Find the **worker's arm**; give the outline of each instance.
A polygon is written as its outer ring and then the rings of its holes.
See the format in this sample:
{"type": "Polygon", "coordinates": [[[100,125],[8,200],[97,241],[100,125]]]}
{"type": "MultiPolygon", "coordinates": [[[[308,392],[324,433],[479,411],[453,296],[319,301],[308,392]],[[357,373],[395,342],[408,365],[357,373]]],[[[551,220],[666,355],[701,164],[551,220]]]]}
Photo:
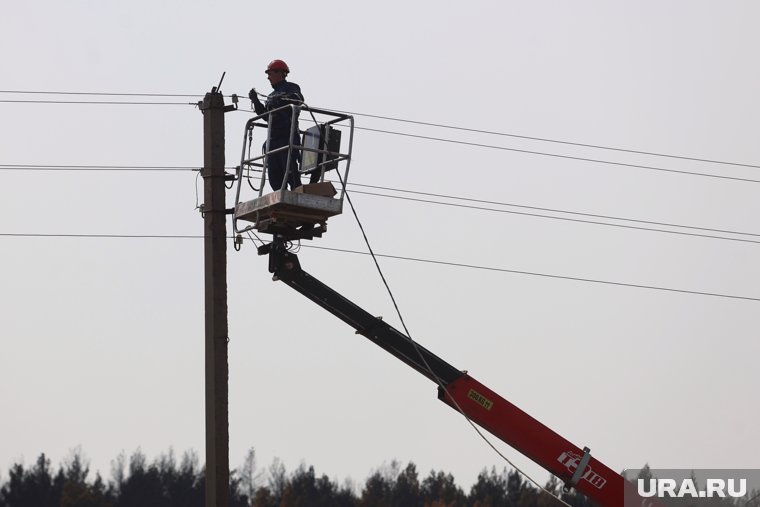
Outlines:
{"type": "Polygon", "coordinates": [[[249,98],[252,102],[256,113],[259,115],[263,114],[266,110],[265,106],[259,99],[255,88],[252,88],[249,93],[249,98]]]}

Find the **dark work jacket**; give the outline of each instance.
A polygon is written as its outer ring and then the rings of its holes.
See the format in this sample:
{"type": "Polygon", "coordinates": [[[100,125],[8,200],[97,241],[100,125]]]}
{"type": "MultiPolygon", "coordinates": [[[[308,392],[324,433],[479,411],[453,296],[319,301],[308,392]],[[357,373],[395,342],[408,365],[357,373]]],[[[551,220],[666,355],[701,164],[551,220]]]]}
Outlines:
{"type": "MultiPolygon", "coordinates": [[[[254,101],[254,106],[256,113],[260,115],[267,111],[271,111],[290,104],[300,105],[304,100],[300,87],[296,84],[283,80],[276,84],[272,93],[269,94],[264,105],[259,101],[254,101]]],[[[274,140],[283,140],[287,141],[291,126],[292,108],[286,108],[282,110],[270,115],[268,121],[271,122],[271,138],[274,140]]],[[[296,125],[294,139],[299,139],[298,126],[296,125]]],[[[298,110],[296,113],[296,121],[298,118],[298,110]]]]}

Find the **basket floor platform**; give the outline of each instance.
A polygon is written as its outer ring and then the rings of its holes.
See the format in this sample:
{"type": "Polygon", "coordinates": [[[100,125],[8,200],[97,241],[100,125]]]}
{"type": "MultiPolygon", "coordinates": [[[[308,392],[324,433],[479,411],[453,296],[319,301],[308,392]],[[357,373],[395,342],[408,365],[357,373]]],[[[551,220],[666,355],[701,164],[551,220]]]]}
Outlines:
{"type": "Polygon", "coordinates": [[[252,222],[258,232],[281,235],[290,240],[303,239],[312,239],[316,237],[321,237],[326,230],[326,223],[328,218],[342,213],[342,201],[327,195],[319,195],[327,193],[334,195],[335,191],[331,184],[305,185],[294,191],[276,191],[259,197],[250,201],[240,202],[235,206],[234,215],[236,219],[252,222]]]}

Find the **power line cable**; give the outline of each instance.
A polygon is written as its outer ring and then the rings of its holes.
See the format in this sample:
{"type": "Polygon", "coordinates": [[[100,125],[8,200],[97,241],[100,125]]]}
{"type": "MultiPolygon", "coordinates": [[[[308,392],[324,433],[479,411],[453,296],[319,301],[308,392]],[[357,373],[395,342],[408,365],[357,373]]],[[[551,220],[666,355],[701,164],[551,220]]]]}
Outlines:
{"type": "MultiPolygon", "coordinates": [[[[672,288],[666,287],[645,285],[586,278],[574,277],[544,273],[516,270],[469,264],[418,258],[376,253],[376,257],[383,257],[393,259],[458,267],[490,271],[525,275],[584,282],[643,289],[655,290],[696,295],[708,296],[743,300],[760,302],[760,298],[742,296],[672,288]]],[[[354,254],[369,255],[365,252],[351,250],[317,246],[315,245],[302,245],[307,248],[321,249],[354,254]]]]}
{"type": "MultiPolygon", "coordinates": [[[[492,212],[504,213],[541,218],[558,220],[654,232],[750,243],[760,243],[760,241],[744,239],[650,228],[570,218],[545,215],[477,206],[466,205],[392,195],[358,190],[352,192],[360,194],[408,201],[492,212]]],[[[452,199],[474,202],[484,202],[493,204],[584,216],[664,226],[731,234],[760,237],[760,234],[729,230],[691,226],[661,222],[648,221],[554,209],[534,207],[493,201],[488,201],[448,195],[414,191],[389,187],[351,183],[355,186],[383,189],[406,193],[435,196],[452,199]]],[[[53,166],[0,164],[0,170],[30,170],[53,171],[61,170],[86,171],[200,171],[199,167],[181,166],[93,166],[59,165],[53,166]]]]}
{"type": "MultiPolygon", "coordinates": [[[[374,253],[377,257],[447,266],[507,273],[583,282],[662,291],[760,302],[760,298],[718,293],[680,289],[667,287],[636,284],[595,279],[509,269],[478,265],[387,254],[374,253]]],[[[164,234],[158,235],[122,234],[71,234],[49,233],[0,233],[0,237],[51,238],[89,238],[96,239],[101,238],[112,239],[204,239],[204,235],[168,235],[164,234]]],[[[304,244],[303,247],[360,255],[370,255],[366,252],[304,244]]],[[[233,235],[227,238],[234,240],[233,235]]]]}
{"type": "Polygon", "coordinates": [[[760,183],[760,180],[748,178],[744,178],[681,170],[663,168],[654,166],[611,161],[544,152],[477,143],[444,138],[428,136],[355,126],[355,129],[387,134],[454,144],[506,151],[578,161],[588,162],[655,171],[668,172],[678,174],[756,183],[760,183]]]}
{"type": "MultiPolygon", "coordinates": [[[[549,208],[545,208],[441,194],[357,183],[351,182],[353,186],[372,188],[411,194],[438,197],[471,202],[484,203],[559,213],[630,222],[720,233],[759,237],[760,234],[731,230],[701,227],[653,221],[640,220],[613,216],[578,212],[549,208]]],[[[503,213],[542,218],[646,231],[706,238],[711,239],[752,243],[760,243],[756,241],[744,239],[650,228],[562,217],[553,216],[476,206],[466,205],[414,198],[357,190],[352,191],[359,194],[423,203],[477,210],[481,211],[503,213]]],[[[12,164],[0,164],[0,170],[63,171],[179,171],[200,171],[200,167],[182,166],[166,166],[68,165],[12,164]]],[[[228,170],[234,170],[234,167],[227,167],[228,170]]]]}
{"type": "Polygon", "coordinates": [[[477,129],[451,125],[411,120],[402,118],[337,110],[332,110],[336,112],[358,116],[387,120],[406,123],[427,126],[499,136],[574,146],[620,152],[676,159],[717,164],[760,169],[760,165],[701,158],[647,151],[637,150],[576,142],[540,137],[521,135],[495,131],[477,129]]]}
{"type": "MultiPolygon", "coordinates": [[[[648,227],[612,223],[566,217],[553,216],[510,210],[499,209],[429,200],[416,198],[397,196],[386,194],[353,190],[352,193],[390,198],[415,202],[484,211],[511,214],[532,217],[549,219],[581,223],[636,230],[705,238],[712,239],[750,243],[760,243],[758,240],[754,240],[688,232],[659,229],[648,227]]],[[[676,224],[671,226],[678,227],[676,224]]]]}
{"type": "MultiPolygon", "coordinates": [[[[735,230],[711,228],[647,220],[629,218],[609,215],[597,214],[511,203],[500,201],[495,201],[445,194],[426,192],[390,187],[357,183],[352,181],[348,185],[365,188],[370,188],[417,195],[437,197],[448,199],[541,211],[628,222],[710,232],[756,237],[760,237],[760,233],[753,233],[735,230]]],[[[753,243],[760,243],[760,241],[751,241],[719,236],[703,235],[641,227],[635,227],[622,224],[614,224],[592,221],[571,219],[564,217],[517,212],[506,210],[485,207],[457,205],[453,203],[411,198],[400,196],[356,190],[352,190],[353,193],[417,202],[451,206],[484,211],[510,213],[528,216],[610,226],[656,232],[671,233],[716,239],[743,241],[753,243]]],[[[324,180],[330,182],[335,180],[324,180]]]]}
{"type": "Polygon", "coordinates": [[[111,96],[158,97],[181,97],[186,98],[203,97],[205,93],[195,94],[179,94],[157,93],[118,93],[96,92],[82,92],[60,91],[30,91],[8,90],[0,90],[0,93],[7,94],[19,94],[42,95],[64,95],[87,96],[111,96]]]}
{"type": "MultiPolygon", "coordinates": [[[[760,165],[694,157],[641,150],[637,150],[586,143],[568,141],[534,136],[529,136],[429,122],[419,121],[396,117],[328,109],[332,111],[359,116],[440,128],[543,142],[611,151],[692,161],[748,168],[760,168],[760,165]]],[[[359,129],[447,142],[455,142],[461,144],[513,151],[546,156],[550,156],[648,169],[701,176],[752,182],[760,182],[760,180],[732,177],[630,164],[545,153],[459,141],[363,127],[354,127],[359,129]]],[[[200,97],[204,94],[131,93],[78,92],[0,90],[0,93],[13,94],[35,94],[58,95],[94,96],[172,97],[200,97]]],[[[172,102],[93,101],[58,101],[36,100],[0,100],[5,103],[85,104],[132,105],[197,105],[197,103],[172,102]]],[[[237,97],[246,97],[244,93],[237,97]]]]}
{"type": "MultiPolygon", "coordinates": [[[[666,172],[676,174],[747,182],[754,183],[760,183],[758,179],[745,178],[690,171],[671,169],[647,165],[628,163],[582,157],[530,150],[521,149],[481,143],[477,143],[445,138],[429,136],[365,127],[354,126],[354,129],[400,136],[468,146],[542,156],[579,161],[656,171],[666,172]]],[[[236,111],[245,112],[252,112],[248,109],[240,108],[236,111]]]]}
{"type": "MultiPolygon", "coordinates": [[[[630,149],[593,144],[567,141],[548,138],[522,135],[443,124],[405,119],[403,118],[347,111],[328,108],[320,108],[328,111],[359,116],[433,127],[514,138],[596,149],[676,159],[740,167],[755,168],[760,169],[760,165],[694,157],[639,150],[630,149]]],[[[359,129],[393,134],[415,136],[410,134],[359,127],[354,128],[359,129]]],[[[456,142],[452,140],[426,137],[422,136],[423,138],[442,141],[456,142]]],[[[551,155],[546,153],[524,151],[528,153],[551,155]]],[[[495,148],[502,148],[494,146],[484,145],[484,147],[495,148]]],[[[477,146],[479,144],[462,142],[462,144],[471,144],[477,146]]],[[[686,174],[703,174],[686,172],[686,174]]],[[[244,112],[251,110],[239,109],[244,112]]],[[[237,95],[241,98],[246,95],[237,95]]],[[[604,161],[599,161],[605,163],[612,163],[604,161]]],[[[705,174],[703,176],[715,176],[705,174]]]]}
{"type": "MultiPolygon", "coordinates": [[[[53,165],[31,164],[0,164],[0,170],[17,171],[23,170],[26,171],[184,171],[198,171],[202,168],[198,166],[174,166],[130,165],[53,165]]],[[[233,168],[224,168],[227,169],[235,169],[233,168]]]]}
{"type": "MultiPolygon", "coordinates": [[[[370,188],[435,197],[494,205],[513,207],[543,211],[561,213],[598,218],[608,219],[653,225],[665,226],[732,234],[754,236],[760,237],[760,234],[730,230],[709,228],[653,221],[619,217],[608,215],[596,214],[564,210],[553,208],[538,207],[497,201],[493,201],[459,196],[426,192],[373,185],[351,182],[350,185],[366,188],[370,188]]],[[[354,189],[354,193],[358,192],[354,189]]]]}
{"type": "MultiPolygon", "coordinates": [[[[14,237],[37,238],[82,238],[105,239],[115,238],[126,239],[204,239],[204,235],[181,235],[159,234],[119,234],[103,233],[99,234],[87,233],[0,233],[0,237],[14,237]]],[[[231,235],[228,239],[234,239],[231,235]]]]}
{"type": "Polygon", "coordinates": [[[148,102],[126,101],[77,101],[47,100],[14,100],[0,99],[0,103],[42,104],[75,104],[80,105],[84,104],[95,105],[155,105],[168,106],[170,105],[197,106],[197,103],[185,102],[148,102]]]}
{"type": "MultiPolygon", "coordinates": [[[[507,151],[572,160],[612,165],[649,170],[704,177],[755,183],[760,183],[760,180],[696,172],[663,168],[658,167],[573,156],[513,148],[428,136],[363,127],[354,127],[355,129],[388,134],[455,144],[507,151]]],[[[197,107],[198,103],[172,102],[147,102],[125,101],[63,101],[41,100],[10,100],[0,99],[0,103],[64,104],[115,105],[159,105],[163,106],[178,105],[188,105],[197,107]]],[[[248,110],[237,109],[244,112],[248,110]]]]}
{"type": "MultiPolygon", "coordinates": [[[[558,144],[619,152],[700,162],[732,166],[760,169],[760,165],[694,157],[641,150],[637,150],[589,143],[584,143],[534,136],[529,136],[490,130],[477,129],[453,125],[407,119],[398,117],[347,111],[329,108],[322,108],[331,111],[358,116],[432,127],[506,137],[558,144]]],[[[0,93],[9,94],[77,95],[82,96],[124,96],[147,97],[177,97],[190,98],[201,97],[205,94],[141,93],[74,92],[68,91],[38,91],[0,90],[0,93]]],[[[245,98],[248,94],[234,94],[238,97],[245,98]]],[[[225,95],[225,97],[232,97],[232,95],[225,95]]]]}

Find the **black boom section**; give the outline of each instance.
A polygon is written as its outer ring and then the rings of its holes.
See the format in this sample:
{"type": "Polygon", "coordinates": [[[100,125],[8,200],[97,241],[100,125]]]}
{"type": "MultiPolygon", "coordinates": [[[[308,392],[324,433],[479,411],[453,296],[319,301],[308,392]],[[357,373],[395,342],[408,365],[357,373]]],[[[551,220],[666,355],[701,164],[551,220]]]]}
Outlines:
{"type": "Polygon", "coordinates": [[[445,385],[462,376],[462,372],[380,319],[372,315],[301,269],[297,255],[287,251],[282,243],[276,241],[259,249],[260,254],[269,253],[269,271],[275,275],[275,280],[280,280],[339,318],[355,329],[357,333],[369,339],[434,382],[440,382],[445,385]]]}

